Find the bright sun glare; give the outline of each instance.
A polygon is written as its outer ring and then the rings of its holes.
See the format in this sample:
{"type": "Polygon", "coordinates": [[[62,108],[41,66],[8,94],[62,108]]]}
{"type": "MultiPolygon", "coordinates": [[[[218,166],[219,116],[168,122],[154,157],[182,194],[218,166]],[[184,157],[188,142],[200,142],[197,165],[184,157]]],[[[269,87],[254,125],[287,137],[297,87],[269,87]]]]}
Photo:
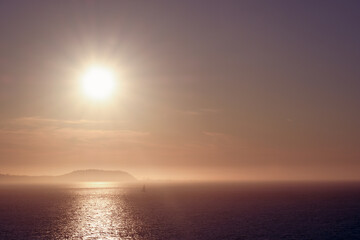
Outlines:
{"type": "Polygon", "coordinates": [[[96,100],[104,99],[110,97],[113,92],[115,85],[115,77],[113,72],[112,70],[105,67],[99,66],[93,66],[86,71],[82,79],[82,86],[85,94],[89,97],[93,99],[98,99],[96,100]]]}

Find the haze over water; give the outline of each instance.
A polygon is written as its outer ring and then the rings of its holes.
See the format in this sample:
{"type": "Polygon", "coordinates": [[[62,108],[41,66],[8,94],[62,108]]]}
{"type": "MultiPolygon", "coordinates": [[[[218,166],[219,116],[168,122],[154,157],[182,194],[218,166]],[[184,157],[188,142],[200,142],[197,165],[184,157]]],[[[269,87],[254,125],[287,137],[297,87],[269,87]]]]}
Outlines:
{"type": "Polygon", "coordinates": [[[255,183],[241,184],[237,183],[219,184],[149,184],[145,193],[141,191],[141,185],[124,186],[106,183],[89,183],[63,186],[0,186],[0,239],[205,239],[263,239],[310,239],[314,240],[339,239],[358,239],[360,235],[360,188],[358,184],[328,184],[320,183],[314,184],[255,183]]]}

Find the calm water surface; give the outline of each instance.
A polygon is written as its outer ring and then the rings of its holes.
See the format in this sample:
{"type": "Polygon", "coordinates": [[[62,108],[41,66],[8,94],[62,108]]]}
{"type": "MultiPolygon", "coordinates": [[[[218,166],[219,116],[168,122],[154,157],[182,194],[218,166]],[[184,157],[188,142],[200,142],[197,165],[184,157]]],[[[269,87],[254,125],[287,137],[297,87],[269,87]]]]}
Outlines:
{"type": "Polygon", "coordinates": [[[289,184],[152,184],[147,186],[147,192],[143,193],[140,186],[117,186],[109,184],[85,184],[73,186],[32,186],[0,185],[0,239],[264,239],[360,239],[360,186],[356,184],[315,184],[309,185],[289,184]]]}

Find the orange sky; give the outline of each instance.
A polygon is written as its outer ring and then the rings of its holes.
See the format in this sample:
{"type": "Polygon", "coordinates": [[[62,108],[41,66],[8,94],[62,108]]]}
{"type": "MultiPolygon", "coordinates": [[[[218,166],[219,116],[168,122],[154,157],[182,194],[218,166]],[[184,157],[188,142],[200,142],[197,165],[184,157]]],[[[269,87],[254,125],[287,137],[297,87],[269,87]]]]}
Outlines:
{"type": "Polygon", "coordinates": [[[359,52],[359,39],[357,3],[349,2],[340,7],[332,2],[326,5],[307,3],[276,3],[244,1],[210,2],[206,5],[189,1],[161,4],[157,2],[139,4],[123,1],[89,1],[57,3],[36,2],[32,4],[0,3],[0,30],[2,37],[0,46],[0,172],[16,174],[60,174],[77,169],[97,168],[126,170],[140,178],[165,179],[237,179],[241,180],[288,179],[358,179],[360,175],[360,143],[359,52]],[[90,63],[95,62],[111,66],[118,74],[118,87],[111,99],[95,102],[84,97],[79,86],[79,77],[90,63]]]}

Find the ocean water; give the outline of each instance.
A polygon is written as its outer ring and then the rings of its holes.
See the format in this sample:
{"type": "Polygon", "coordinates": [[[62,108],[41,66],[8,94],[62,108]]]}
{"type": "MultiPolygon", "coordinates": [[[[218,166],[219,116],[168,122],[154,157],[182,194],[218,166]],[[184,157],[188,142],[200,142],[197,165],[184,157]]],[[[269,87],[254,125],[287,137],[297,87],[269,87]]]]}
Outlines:
{"type": "Polygon", "coordinates": [[[148,184],[145,193],[141,191],[142,185],[87,184],[60,186],[34,186],[0,185],[0,239],[163,239],[268,239],[304,239],[308,240],[345,239],[360,239],[360,186],[356,184],[253,184],[148,184]]]}

